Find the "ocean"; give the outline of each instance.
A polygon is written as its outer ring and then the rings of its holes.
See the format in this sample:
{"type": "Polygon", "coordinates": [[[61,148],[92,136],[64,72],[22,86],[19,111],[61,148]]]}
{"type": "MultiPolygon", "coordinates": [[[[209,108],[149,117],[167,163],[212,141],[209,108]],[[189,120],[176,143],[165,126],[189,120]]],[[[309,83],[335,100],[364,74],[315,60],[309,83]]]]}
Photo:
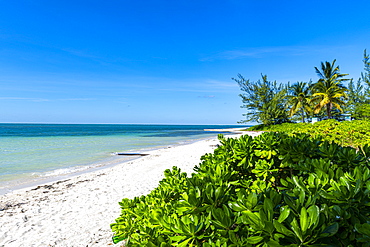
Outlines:
{"type": "Polygon", "coordinates": [[[127,161],[133,157],[113,155],[118,152],[144,152],[148,150],[187,143],[216,136],[220,133],[215,132],[203,131],[207,129],[240,128],[246,126],[236,125],[155,125],[133,124],[0,124],[0,195],[12,190],[46,182],[110,166],[127,161]]]}

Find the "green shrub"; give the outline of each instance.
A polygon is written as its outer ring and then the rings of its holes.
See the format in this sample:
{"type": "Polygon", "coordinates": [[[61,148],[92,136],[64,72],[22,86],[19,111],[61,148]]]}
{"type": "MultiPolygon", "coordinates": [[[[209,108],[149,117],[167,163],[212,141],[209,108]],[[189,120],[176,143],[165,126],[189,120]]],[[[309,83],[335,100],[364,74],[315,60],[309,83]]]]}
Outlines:
{"type": "Polygon", "coordinates": [[[201,164],[195,168],[195,172],[189,177],[177,168],[165,171],[165,177],[150,194],[132,199],[123,199],[120,203],[122,210],[121,216],[110,226],[115,233],[114,243],[127,239],[127,246],[160,246],[164,247],[177,246],[227,247],[238,246],[370,246],[370,172],[369,167],[370,147],[365,145],[361,153],[350,147],[344,147],[301,134],[291,137],[286,134],[272,132],[263,134],[253,139],[247,135],[237,139],[219,137],[222,145],[211,154],[203,155],[201,164]]]}
{"type": "Polygon", "coordinates": [[[333,119],[329,119],[331,120],[326,120],[317,122],[313,124],[309,123],[286,123],[278,125],[274,125],[266,126],[261,125],[253,126],[247,130],[262,130],[269,131],[284,132],[292,136],[303,133],[309,135],[313,138],[320,138],[331,143],[336,143],[342,146],[350,146],[358,149],[365,145],[370,145],[370,121],[363,120],[359,120],[347,121],[339,122],[333,119]]]}

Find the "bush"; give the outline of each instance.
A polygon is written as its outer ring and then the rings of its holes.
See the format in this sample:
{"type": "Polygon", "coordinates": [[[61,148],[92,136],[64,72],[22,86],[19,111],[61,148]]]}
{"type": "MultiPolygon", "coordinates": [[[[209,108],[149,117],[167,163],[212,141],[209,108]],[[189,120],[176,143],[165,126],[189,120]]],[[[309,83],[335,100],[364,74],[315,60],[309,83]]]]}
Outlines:
{"type": "Polygon", "coordinates": [[[320,138],[331,143],[336,143],[342,146],[350,146],[358,149],[367,144],[370,145],[370,121],[361,120],[347,121],[339,122],[333,119],[329,119],[331,120],[326,120],[317,122],[313,124],[309,123],[286,123],[278,125],[265,126],[261,125],[253,126],[247,130],[260,130],[281,132],[285,132],[291,136],[295,136],[297,134],[308,134],[312,138],[320,138]]]}
{"type": "Polygon", "coordinates": [[[201,246],[205,247],[238,246],[370,246],[370,197],[370,172],[369,167],[370,147],[365,145],[360,153],[349,147],[344,147],[316,139],[310,141],[309,136],[301,134],[291,137],[285,133],[263,133],[254,139],[248,136],[243,136],[239,139],[229,139],[219,136],[222,145],[213,152],[202,157],[202,163],[195,168],[195,172],[189,177],[177,168],[165,171],[165,178],[160,182],[159,186],[148,195],[129,199],[123,199],[120,203],[122,210],[121,216],[110,226],[115,233],[114,243],[127,239],[127,246],[201,246]]]}

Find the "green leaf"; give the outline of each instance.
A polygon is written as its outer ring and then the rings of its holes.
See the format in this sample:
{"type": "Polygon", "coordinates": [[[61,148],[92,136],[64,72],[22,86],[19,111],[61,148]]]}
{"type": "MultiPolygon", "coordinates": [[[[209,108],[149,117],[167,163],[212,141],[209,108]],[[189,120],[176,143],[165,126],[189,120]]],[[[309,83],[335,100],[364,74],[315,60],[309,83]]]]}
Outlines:
{"type": "Polygon", "coordinates": [[[257,244],[263,240],[263,237],[259,236],[251,236],[253,237],[248,237],[247,240],[248,243],[251,244],[257,244]]]}
{"type": "Polygon", "coordinates": [[[230,210],[226,205],[223,205],[223,209],[222,214],[223,212],[223,217],[221,219],[222,224],[225,226],[227,227],[225,228],[230,228],[232,224],[232,218],[230,210]]]}
{"type": "Polygon", "coordinates": [[[311,205],[313,206],[309,207],[307,211],[309,215],[309,222],[310,222],[308,227],[310,228],[312,225],[316,225],[318,223],[319,215],[319,207],[316,205],[311,205]]]}
{"type": "Polygon", "coordinates": [[[289,216],[290,212],[290,207],[288,206],[284,206],[280,208],[280,214],[278,220],[279,223],[281,223],[289,216]]]}
{"type": "Polygon", "coordinates": [[[182,235],[179,235],[175,236],[171,236],[170,239],[176,242],[179,242],[187,238],[187,236],[182,235]]]}
{"type": "Polygon", "coordinates": [[[338,232],[339,228],[339,227],[338,223],[335,223],[329,226],[324,230],[320,236],[327,237],[333,236],[334,235],[338,232]]]}
{"type": "Polygon", "coordinates": [[[215,174],[219,177],[220,177],[222,172],[221,169],[220,165],[217,165],[216,167],[215,174]]]}
{"type": "Polygon", "coordinates": [[[250,209],[252,209],[257,205],[258,201],[257,194],[255,193],[250,193],[247,198],[246,203],[246,207],[250,209]]]}
{"type": "Polygon", "coordinates": [[[281,244],[280,246],[279,242],[272,240],[268,241],[266,244],[266,246],[271,247],[281,247],[281,244]]]}
{"type": "Polygon", "coordinates": [[[294,176],[292,177],[294,178],[292,178],[295,185],[299,188],[304,191],[307,191],[307,189],[304,185],[303,183],[298,177],[294,176]]]}
{"type": "Polygon", "coordinates": [[[231,209],[238,212],[247,210],[247,208],[242,205],[238,204],[240,203],[234,202],[229,202],[228,204],[231,209]]]}
{"type": "Polygon", "coordinates": [[[183,241],[178,245],[176,246],[181,247],[186,247],[188,243],[191,239],[191,238],[188,239],[183,241]]]}
{"type": "Polygon", "coordinates": [[[258,213],[253,213],[249,211],[245,211],[247,212],[243,212],[247,218],[249,223],[255,227],[256,229],[260,229],[264,227],[263,226],[260,218],[258,213]]]}
{"type": "Polygon", "coordinates": [[[284,179],[282,178],[281,177],[280,182],[283,186],[288,187],[289,183],[284,179]]]}
{"type": "Polygon", "coordinates": [[[283,234],[287,236],[294,236],[294,233],[287,228],[281,223],[275,220],[273,220],[273,224],[275,228],[278,232],[283,234]]]}
{"type": "Polygon", "coordinates": [[[366,223],[362,224],[355,224],[355,229],[360,233],[365,235],[370,236],[370,224],[366,223]]]}
{"type": "Polygon", "coordinates": [[[120,234],[122,235],[114,236],[112,239],[114,244],[118,244],[117,243],[126,239],[128,238],[124,236],[126,235],[124,234],[120,234]]]}
{"type": "Polygon", "coordinates": [[[302,243],[303,243],[303,235],[301,230],[299,226],[298,225],[297,220],[294,218],[291,224],[292,229],[297,237],[299,238],[302,243]]]}
{"type": "Polygon", "coordinates": [[[325,199],[332,200],[336,199],[337,198],[333,195],[326,192],[322,190],[319,192],[321,196],[325,198],[325,199]]]}
{"type": "Polygon", "coordinates": [[[223,190],[223,188],[221,187],[217,187],[215,191],[215,198],[218,199],[222,196],[224,195],[223,190]]]}
{"type": "Polygon", "coordinates": [[[305,194],[306,195],[304,190],[301,190],[299,194],[299,203],[302,205],[304,205],[305,198],[305,194]]]}
{"type": "Polygon", "coordinates": [[[232,243],[236,244],[240,244],[240,242],[238,238],[235,233],[236,232],[230,231],[228,231],[229,235],[229,239],[230,239],[232,243]]]}
{"type": "Polygon", "coordinates": [[[307,215],[307,211],[305,207],[303,207],[301,208],[300,219],[300,226],[303,233],[303,234],[305,233],[307,229],[309,224],[307,215]]]}
{"type": "Polygon", "coordinates": [[[264,203],[264,210],[266,214],[267,220],[267,221],[271,221],[274,213],[273,204],[270,198],[265,198],[264,203]]]}
{"type": "Polygon", "coordinates": [[[148,247],[158,247],[150,241],[145,245],[148,247]]]}

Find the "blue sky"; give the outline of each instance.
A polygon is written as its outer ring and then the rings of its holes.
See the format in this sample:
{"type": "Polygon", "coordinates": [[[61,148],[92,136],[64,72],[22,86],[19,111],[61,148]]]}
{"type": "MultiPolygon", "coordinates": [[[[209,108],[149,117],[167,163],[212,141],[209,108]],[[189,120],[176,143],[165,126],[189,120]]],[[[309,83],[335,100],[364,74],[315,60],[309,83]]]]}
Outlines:
{"type": "Polygon", "coordinates": [[[322,62],[336,59],[342,73],[350,73],[349,78],[358,78],[363,70],[362,62],[364,49],[370,50],[370,1],[361,0],[357,1],[245,0],[185,0],[166,1],[162,0],[129,1],[121,0],[93,1],[70,0],[58,1],[24,0],[2,1],[0,3],[0,122],[90,123],[159,123],[182,124],[234,124],[243,118],[243,112],[239,86],[231,79],[239,73],[252,80],[258,80],[262,72],[278,82],[318,80],[313,68],[322,62]]]}

